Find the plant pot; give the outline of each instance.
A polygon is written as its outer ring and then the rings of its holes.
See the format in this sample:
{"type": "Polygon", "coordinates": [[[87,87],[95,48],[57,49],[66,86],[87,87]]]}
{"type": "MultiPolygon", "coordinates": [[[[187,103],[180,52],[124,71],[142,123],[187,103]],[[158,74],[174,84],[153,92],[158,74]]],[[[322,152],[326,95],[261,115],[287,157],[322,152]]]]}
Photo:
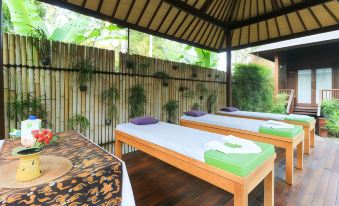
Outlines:
{"type": "Polygon", "coordinates": [[[167,80],[163,80],[163,83],[162,83],[164,87],[168,87],[169,85],[169,81],[167,80]]]}
{"type": "Polygon", "coordinates": [[[212,75],[210,74],[208,74],[209,79],[212,75]]]}
{"type": "Polygon", "coordinates": [[[193,73],[192,76],[193,78],[197,78],[197,73],[193,73]]]}
{"type": "Polygon", "coordinates": [[[80,91],[83,92],[87,91],[87,86],[85,85],[81,85],[80,87],[80,91]]]}
{"type": "Polygon", "coordinates": [[[208,109],[208,113],[211,114],[212,113],[211,109],[208,109]]]}
{"type": "Polygon", "coordinates": [[[199,99],[202,101],[204,97],[205,96],[199,96],[199,99]]]}
{"type": "Polygon", "coordinates": [[[177,65],[173,65],[172,68],[173,70],[177,70],[178,68],[178,66],[177,65]]]}
{"type": "Polygon", "coordinates": [[[51,62],[51,58],[50,57],[46,57],[41,59],[41,64],[44,66],[49,66],[51,62]]]}
{"type": "Polygon", "coordinates": [[[110,126],[112,121],[110,119],[106,119],[105,121],[105,125],[109,126],[109,124],[110,126]]]}
{"type": "Polygon", "coordinates": [[[25,149],[18,152],[19,158],[19,164],[16,173],[16,180],[19,181],[24,182],[33,180],[41,176],[43,172],[42,171],[40,165],[40,155],[41,149],[33,148],[28,148],[30,149],[25,149]]]}
{"type": "Polygon", "coordinates": [[[325,128],[326,122],[326,118],[318,118],[318,126],[319,136],[323,137],[327,137],[328,135],[328,131],[326,127],[325,128]]]}

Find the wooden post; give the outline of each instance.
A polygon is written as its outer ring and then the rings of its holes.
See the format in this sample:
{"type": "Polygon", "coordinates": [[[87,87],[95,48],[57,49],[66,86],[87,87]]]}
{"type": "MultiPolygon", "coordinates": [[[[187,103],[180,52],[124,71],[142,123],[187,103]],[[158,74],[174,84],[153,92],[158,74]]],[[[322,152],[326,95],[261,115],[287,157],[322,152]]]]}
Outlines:
{"type": "Polygon", "coordinates": [[[3,47],[2,38],[3,40],[2,33],[2,0],[0,0],[0,52],[0,67],[1,65],[0,72],[0,139],[4,139],[5,135],[5,121],[4,100],[4,90],[3,67],[3,47]]]}
{"type": "Polygon", "coordinates": [[[227,106],[232,106],[232,82],[231,65],[232,65],[231,60],[231,53],[232,47],[231,34],[230,30],[226,30],[226,68],[226,102],[227,106]]]}
{"type": "Polygon", "coordinates": [[[274,93],[275,95],[278,94],[279,80],[279,71],[280,59],[278,53],[276,53],[275,56],[275,65],[273,73],[274,77],[274,93]]]}

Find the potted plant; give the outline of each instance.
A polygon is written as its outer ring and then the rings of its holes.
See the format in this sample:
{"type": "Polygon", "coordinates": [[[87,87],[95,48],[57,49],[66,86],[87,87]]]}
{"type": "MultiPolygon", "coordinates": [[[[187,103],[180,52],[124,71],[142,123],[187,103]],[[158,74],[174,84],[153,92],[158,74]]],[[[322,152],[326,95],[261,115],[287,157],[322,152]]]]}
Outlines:
{"type": "Polygon", "coordinates": [[[163,86],[166,87],[169,85],[170,77],[167,73],[163,72],[159,72],[161,71],[154,73],[154,76],[161,79],[163,86]]]}
{"type": "Polygon", "coordinates": [[[138,84],[129,89],[129,95],[128,99],[129,109],[129,117],[132,118],[144,115],[145,111],[145,108],[147,100],[144,89],[140,84],[138,84]]]}
{"type": "Polygon", "coordinates": [[[337,130],[339,123],[339,100],[337,99],[333,99],[329,100],[323,100],[321,103],[321,115],[318,119],[318,126],[319,136],[323,137],[327,137],[329,132],[333,135],[338,135],[337,130]]]}
{"type": "Polygon", "coordinates": [[[87,91],[87,86],[86,84],[91,81],[92,78],[95,70],[95,67],[92,61],[88,59],[85,59],[81,61],[73,68],[78,71],[77,79],[80,89],[81,92],[87,91]]]}
{"type": "Polygon", "coordinates": [[[200,104],[196,102],[195,104],[194,102],[191,108],[191,110],[195,110],[200,111],[202,107],[201,106],[200,104]]]}
{"type": "Polygon", "coordinates": [[[179,102],[175,100],[171,100],[167,102],[163,107],[164,110],[166,111],[168,119],[167,122],[170,123],[175,123],[175,119],[179,108],[179,102]]]}
{"type": "Polygon", "coordinates": [[[178,68],[178,65],[174,64],[173,66],[172,64],[172,69],[175,70],[179,69],[178,68]]]}
{"type": "Polygon", "coordinates": [[[31,26],[32,30],[29,32],[29,36],[33,38],[33,46],[38,50],[40,58],[40,61],[43,66],[49,66],[51,62],[51,47],[50,42],[45,31],[41,28],[38,28],[31,26]]]}
{"type": "Polygon", "coordinates": [[[133,74],[136,69],[136,63],[133,61],[129,59],[127,60],[126,60],[125,64],[127,69],[132,70],[133,74]]]}
{"type": "Polygon", "coordinates": [[[76,131],[80,131],[79,132],[84,134],[89,126],[89,121],[86,117],[79,114],[77,114],[73,116],[68,120],[67,127],[68,129],[76,131]]]}
{"type": "Polygon", "coordinates": [[[207,87],[206,84],[202,83],[198,83],[196,86],[196,93],[198,97],[200,100],[201,102],[204,98],[204,95],[205,97],[208,93],[209,92],[207,87]]]}
{"type": "Polygon", "coordinates": [[[208,97],[207,99],[207,103],[208,113],[212,113],[212,110],[214,110],[216,106],[217,100],[217,96],[216,91],[213,91],[208,97]]]}
{"type": "Polygon", "coordinates": [[[189,88],[183,85],[180,85],[179,88],[179,92],[183,92],[189,90],[189,88]]]}
{"type": "Polygon", "coordinates": [[[40,153],[42,150],[42,148],[48,145],[57,141],[59,137],[54,135],[49,129],[43,129],[39,130],[35,130],[31,132],[36,141],[32,148],[21,148],[23,147],[13,149],[12,155],[19,157],[19,162],[18,167],[16,173],[16,181],[30,181],[35,179],[41,176],[43,172],[40,167],[40,153]]]}
{"type": "Polygon", "coordinates": [[[105,124],[108,125],[110,125],[113,117],[114,118],[116,116],[117,112],[117,108],[115,103],[119,100],[120,97],[118,89],[114,86],[112,86],[112,87],[104,91],[102,95],[105,103],[107,105],[106,116],[105,124]]]}

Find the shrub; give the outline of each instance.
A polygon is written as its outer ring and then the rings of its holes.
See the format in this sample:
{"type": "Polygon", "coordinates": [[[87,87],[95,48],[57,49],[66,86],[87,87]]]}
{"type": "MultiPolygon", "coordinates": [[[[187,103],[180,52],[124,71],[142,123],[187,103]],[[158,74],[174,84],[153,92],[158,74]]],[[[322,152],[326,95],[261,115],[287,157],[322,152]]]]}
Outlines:
{"type": "Polygon", "coordinates": [[[288,95],[284,93],[280,94],[277,94],[277,95],[274,100],[273,103],[272,108],[270,112],[272,113],[281,114],[286,114],[286,107],[288,100],[287,102],[288,95]]]}
{"type": "Polygon", "coordinates": [[[337,99],[333,99],[329,100],[323,100],[321,103],[321,115],[325,117],[326,118],[326,122],[325,127],[328,129],[329,133],[337,137],[339,137],[339,100],[337,99]]]}
{"type": "Polygon", "coordinates": [[[129,117],[132,118],[144,115],[145,111],[145,106],[147,101],[144,89],[140,84],[138,84],[129,89],[130,94],[128,98],[129,110],[129,117]]]}
{"type": "Polygon", "coordinates": [[[79,114],[77,114],[68,119],[67,128],[75,131],[79,131],[80,133],[85,134],[86,131],[90,124],[89,120],[86,117],[79,114]]]}
{"type": "Polygon", "coordinates": [[[271,110],[273,98],[273,80],[272,73],[271,69],[260,65],[254,64],[236,64],[233,77],[233,94],[234,104],[242,110],[251,111],[259,111],[266,112],[271,110]]]}
{"type": "Polygon", "coordinates": [[[177,115],[179,107],[179,101],[173,100],[169,100],[163,107],[164,110],[166,111],[168,118],[167,122],[170,123],[175,123],[175,119],[177,115]]]}

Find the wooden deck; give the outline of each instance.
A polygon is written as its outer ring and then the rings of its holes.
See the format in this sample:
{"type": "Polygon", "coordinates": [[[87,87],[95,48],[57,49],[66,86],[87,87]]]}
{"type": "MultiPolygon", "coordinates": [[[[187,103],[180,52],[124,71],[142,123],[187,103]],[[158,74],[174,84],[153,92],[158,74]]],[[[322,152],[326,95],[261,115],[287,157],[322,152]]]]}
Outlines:
{"type": "MultiPolygon", "coordinates": [[[[125,160],[133,189],[137,206],[159,205],[164,206],[176,205],[177,206],[191,205],[195,206],[224,205],[233,205],[233,195],[224,191],[152,157],[142,152],[133,152],[123,156],[123,160],[125,160]]],[[[304,169],[302,172],[296,169],[295,180],[295,185],[292,187],[286,184],[284,180],[284,151],[276,148],[277,154],[275,173],[275,205],[294,205],[317,206],[324,205],[328,206],[333,205],[339,205],[339,140],[331,138],[325,138],[316,137],[316,148],[313,149],[310,156],[304,155],[304,169]]],[[[262,183],[250,193],[249,200],[249,205],[263,205],[263,183],[262,183]]]]}

